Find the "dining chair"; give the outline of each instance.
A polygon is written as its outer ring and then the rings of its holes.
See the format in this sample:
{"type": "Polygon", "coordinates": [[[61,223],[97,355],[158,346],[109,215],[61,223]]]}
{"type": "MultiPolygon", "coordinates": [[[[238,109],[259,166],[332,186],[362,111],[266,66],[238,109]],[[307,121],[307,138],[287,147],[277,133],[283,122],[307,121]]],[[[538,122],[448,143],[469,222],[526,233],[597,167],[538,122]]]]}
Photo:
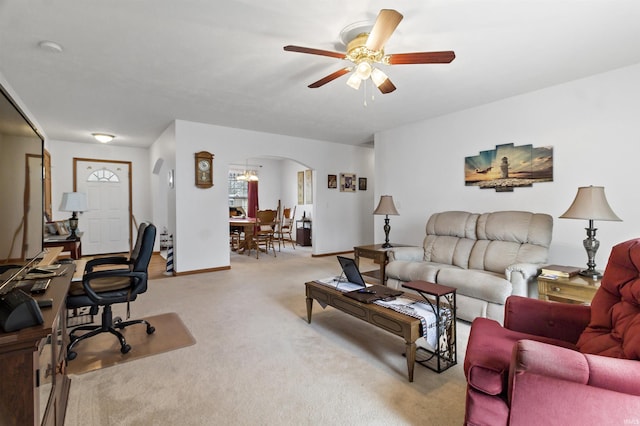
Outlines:
{"type": "Polygon", "coordinates": [[[283,211],[282,218],[278,225],[276,230],[275,237],[278,241],[279,248],[279,252],[281,244],[286,247],[286,241],[291,242],[293,248],[295,249],[295,243],[292,237],[292,233],[294,228],[294,220],[295,216],[296,206],[292,208],[284,208],[283,211]]]}
{"type": "MultiPolygon", "coordinates": [[[[277,210],[258,210],[256,213],[256,223],[253,234],[251,248],[256,248],[256,258],[259,258],[259,253],[262,246],[267,254],[270,247],[272,249],[275,257],[276,253],[274,243],[274,234],[277,222],[277,210]]],[[[249,255],[250,250],[246,251],[249,255]]]]}

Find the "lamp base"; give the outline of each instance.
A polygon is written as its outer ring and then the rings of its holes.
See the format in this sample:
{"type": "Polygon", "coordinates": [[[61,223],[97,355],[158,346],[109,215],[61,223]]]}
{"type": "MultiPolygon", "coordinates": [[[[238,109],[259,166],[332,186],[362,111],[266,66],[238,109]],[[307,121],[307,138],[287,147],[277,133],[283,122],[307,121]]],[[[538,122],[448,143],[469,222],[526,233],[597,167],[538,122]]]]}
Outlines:
{"type": "Polygon", "coordinates": [[[380,247],[385,248],[391,248],[393,247],[390,243],[386,242],[380,247]]]}
{"type": "Polygon", "coordinates": [[[601,279],[602,277],[602,273],[594,269],[588,268],[590,269],[586,269],[579,272],[579,275],[587,277],[597,281],[601,279]]]}

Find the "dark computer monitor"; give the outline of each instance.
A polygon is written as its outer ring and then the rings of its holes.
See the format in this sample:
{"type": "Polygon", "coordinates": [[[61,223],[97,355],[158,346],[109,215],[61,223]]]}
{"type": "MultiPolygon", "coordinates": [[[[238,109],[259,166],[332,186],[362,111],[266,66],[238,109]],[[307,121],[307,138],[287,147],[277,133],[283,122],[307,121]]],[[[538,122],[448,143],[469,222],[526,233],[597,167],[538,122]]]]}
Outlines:
{"type": "Polygon", "coordinates": [[[365,287],[365,282],[358,268],[358,267],[353,259],[341,256],[337,256],[339,262],[341,266],[343,272],[348,282],[349,282],[365,287]]]}

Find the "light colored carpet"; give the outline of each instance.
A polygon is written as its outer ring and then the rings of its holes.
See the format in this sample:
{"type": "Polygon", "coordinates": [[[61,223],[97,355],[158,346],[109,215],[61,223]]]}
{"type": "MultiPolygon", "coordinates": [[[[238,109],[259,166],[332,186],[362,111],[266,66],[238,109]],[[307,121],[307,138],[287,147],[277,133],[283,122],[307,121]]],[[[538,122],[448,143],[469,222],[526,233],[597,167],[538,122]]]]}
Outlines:
{"type": "Polygon", "coordinates": [[[180,318],[176,313],[168,313],[144,318],[157,330],[153,334],[147,335],[145,324],[136,324],[119,331],[123,334],[128,344],[132,347],[131,351],[125,354],[121,354],[119,340],[110,333],[102,333],[77,343],[74,349],[78,356],[68,363],[68,374],[81,374],[119,364],[181,348],[195,344],[195,340],[180,318]]]}
{"type": "Polygon", "coordinates": [[[232,254],[231,270],[151,281],[149,290],[132,304],[132,317],[144,317],[166,312],[177,312],[196,340],[195,345],[80,375],[73,375],[65,425],[433,425],[459,425],[463,423],[465,387],[462,365],[469,328],[468,323],[458,322],[458,365],[440,374],[416,364],[413,384],[408,382],[403,340],[332,308],[323,309],[314,301],[312,324],[307,324],[304,282],[337,274],[340,268],[335,257],[311,258],[308,250],[288,248],[274,256],[259,257],[232,254]]]}

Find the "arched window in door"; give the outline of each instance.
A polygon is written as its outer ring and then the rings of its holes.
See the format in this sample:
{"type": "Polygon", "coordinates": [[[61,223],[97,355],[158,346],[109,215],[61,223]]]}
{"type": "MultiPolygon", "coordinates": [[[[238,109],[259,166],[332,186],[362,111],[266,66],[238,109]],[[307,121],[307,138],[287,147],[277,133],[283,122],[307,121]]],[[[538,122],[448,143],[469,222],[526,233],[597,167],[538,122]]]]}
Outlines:
{"type": "Polygon", "coordinates": [[[119,182],[119,178],[115,173],[110,170],[103,168],[104,169],[97,170],[93,172],[88,176],[87,181],[90,182],[119,182]]]}

